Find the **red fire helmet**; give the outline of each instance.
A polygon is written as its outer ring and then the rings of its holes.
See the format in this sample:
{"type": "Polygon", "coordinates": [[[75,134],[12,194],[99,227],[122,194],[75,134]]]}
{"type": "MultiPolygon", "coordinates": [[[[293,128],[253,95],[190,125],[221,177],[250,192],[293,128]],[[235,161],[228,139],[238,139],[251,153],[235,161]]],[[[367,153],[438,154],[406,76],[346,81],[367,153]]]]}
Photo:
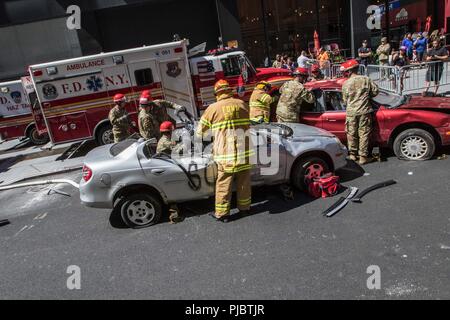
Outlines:
{"type": "Polygon", "coordinates": [[[174,130],[175,129],[173,123],[169,121],[167,121],[163,122],[160,126],[160,132],[170,132],[174,130]]]}
{"type": "Polygon", "coordinates": [[[119,93],[115,95],[114,98],[113,97],[115,103],[124,102],[126,102],[126,98],[124,94],[119,93]]]}

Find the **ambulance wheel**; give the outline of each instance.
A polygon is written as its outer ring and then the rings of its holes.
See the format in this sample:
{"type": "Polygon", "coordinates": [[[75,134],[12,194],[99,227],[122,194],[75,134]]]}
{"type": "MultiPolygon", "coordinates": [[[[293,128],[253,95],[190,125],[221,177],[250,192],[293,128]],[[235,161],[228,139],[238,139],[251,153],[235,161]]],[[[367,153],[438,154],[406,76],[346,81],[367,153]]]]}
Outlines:
{"type": "Polygon", "coordinates": [[[129,227],[135,229],[139,229],[148,227],[158,223],[161,219],[163,206],[160,200],[153,196],[148,194],[136,194],[128,197],[123,203],[121,209],[121,216],[124,223],[129,227]]]}
{"type": "Polygon", "coordinates": [[[105,124],[98,129],[96,135],[96,141],[98,145],[105,145],[109,144],[114,143],[114,138],[112,130],[112,126],[108,124],[105,124]]]}
{"type": "Polygon", "coordinates": [[[302,191],[308,191],[308,185],[307,181],[315,178],[320,177],[330,172],[328,164],[322,159],[318,157],[313,156],[297,160],[292,170],[291,177],[291,182],[294,187],[302,191]]]}
{"type": "Polygon", "coordinates": [[[35,145],[43,145],[49,142],[49,137],[47,133],[40,135],[38,132],[35,126],[32,126],[29,130],[27,135],[31,142],[35,145]]]}

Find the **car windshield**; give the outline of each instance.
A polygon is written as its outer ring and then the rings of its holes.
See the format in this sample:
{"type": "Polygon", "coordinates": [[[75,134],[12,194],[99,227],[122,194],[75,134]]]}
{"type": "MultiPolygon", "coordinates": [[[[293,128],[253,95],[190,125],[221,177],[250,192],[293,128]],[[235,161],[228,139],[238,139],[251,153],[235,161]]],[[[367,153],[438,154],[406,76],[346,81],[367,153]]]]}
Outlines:
{"type": "Polygon", "coordinates": [[[110,149],[110,154],[114,157],[118,155],[128,148],[134,143],[138,140],[136,139],[129,139],[113,144],[110,149]]]}
{"type": "Polygon", "coordinates": [[[406,102],[409,97],[408,95],[403,95],[403,96],[392,93],[391,93],[384,91],[380,91],[380,93],[372,100],[377,104],[381,106],[381,105],[388,108],[394,108],[398,107],[406,102]]]}

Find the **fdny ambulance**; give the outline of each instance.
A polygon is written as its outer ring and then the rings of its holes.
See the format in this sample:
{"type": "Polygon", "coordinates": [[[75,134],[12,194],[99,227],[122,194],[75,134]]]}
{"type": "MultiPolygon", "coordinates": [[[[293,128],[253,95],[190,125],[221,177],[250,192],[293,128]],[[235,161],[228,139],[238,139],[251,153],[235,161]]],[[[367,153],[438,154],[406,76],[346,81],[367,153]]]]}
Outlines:
{"type": "Polygon", "coordinates": [[[220,79],[227,79],[236,89],[236,95],[248,101],[255,84],[262,80],[270,81],[275,88],[291,78],[289,71],[280,69],[255,69],[243,52],[235,50],[219,51],[206,55],[189,57],[188,40],[180,41],[82,57],[30,66],[29,72],[37,97],[41,115],[51,140],[54,144],[87,139],[96,139],[99,144],[112,143],[111,125],[108,119],[108,114],[113,105],[113,96],[119,92],[127,96],[127,109],[133,121],[137,123],[139,95],[145,90],[150,90],[154,99],[164,99],[186,107],[188,111],[197,119],[205,108],[214,101],[213,84],[220,79]]]}
{"type": "Polygon", "coordinates": [[[9,140],[22,137],[29,137],[32,143],[38,145],[48,143],[48,138],[44,135],[40,135],[37,131],[31,111],[30,104],[24,88],[20,79],[15,81],[0,83],[0,140],[9,140]]]}

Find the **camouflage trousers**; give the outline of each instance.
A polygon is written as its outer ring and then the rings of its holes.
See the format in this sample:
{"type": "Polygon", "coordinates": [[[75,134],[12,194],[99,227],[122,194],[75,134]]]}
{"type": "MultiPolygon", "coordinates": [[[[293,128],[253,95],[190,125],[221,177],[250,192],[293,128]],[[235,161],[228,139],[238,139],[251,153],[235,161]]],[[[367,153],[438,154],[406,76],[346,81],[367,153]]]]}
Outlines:
{"type": "Polygon", "coordinates": [[[352,155],[358,155],[362,157],[369,157],[369,150],[370,138],[373,128],[373,114],[364,114],[366,115],[354,116],[346,116],[346,129],[348,145],[349,153],[352,155]]]}
{"type": "Polygon", "coordinates": [[[127,139],[129,135],[130,134],[126,131],[119,130],[113,129],[114,144],[127,139]]]}
{"type": "Polygon", "coordinates": [[[251,170],[247,170],[235,173],[228,173],[219,169],[216,182],[215,207],[215,212],[216,218],[220,218],[229,215],[231,207],[231,202],[233,181],[235,181],[236,188],[238,209],[241,211],[245,211],[250,210],[251,202],[251,170]]]}

